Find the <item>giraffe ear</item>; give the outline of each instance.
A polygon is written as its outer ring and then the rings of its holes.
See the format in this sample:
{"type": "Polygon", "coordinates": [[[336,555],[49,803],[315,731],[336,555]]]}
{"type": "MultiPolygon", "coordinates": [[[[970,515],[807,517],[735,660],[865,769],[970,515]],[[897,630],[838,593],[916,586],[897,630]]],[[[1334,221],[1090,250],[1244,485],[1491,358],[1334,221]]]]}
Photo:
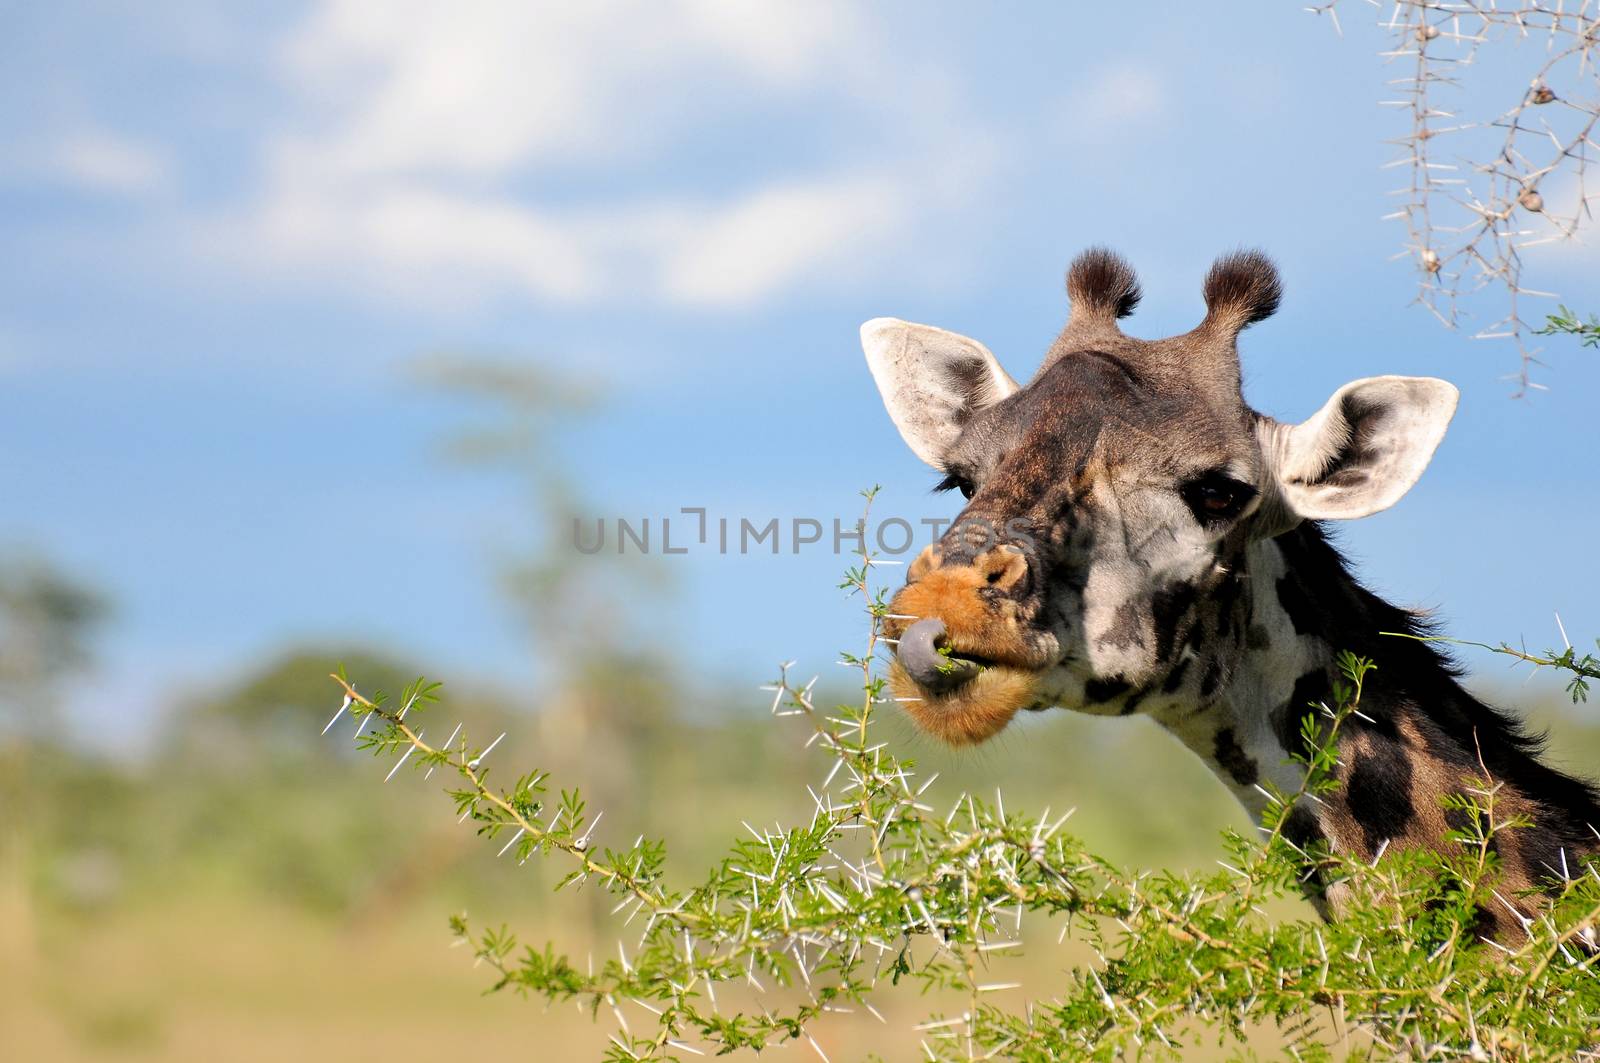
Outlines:
{"type": "Polygon", "coordinates": [[[928,464],[939,467],[964,425],[977,412],[1000,401],[1019,388],[986,347],[974,340],[945,330],[889,318],[879,318],[866,322],[860,331],[865,356],[891,418],[913,452],[928,464]]]}
{"type": "Polygon", "coordinates": [[[1356,381],[1340,388],[1321,410],[1306,421],[1278,433],[1271,449],[1279,490],[1288,508],[1300,519],[1354,519],[1376,513],[1394,504],[1417,482],[1442,438],[1458,402],[1458,389],[1441,379],[1383,375],[1356,381]]]}

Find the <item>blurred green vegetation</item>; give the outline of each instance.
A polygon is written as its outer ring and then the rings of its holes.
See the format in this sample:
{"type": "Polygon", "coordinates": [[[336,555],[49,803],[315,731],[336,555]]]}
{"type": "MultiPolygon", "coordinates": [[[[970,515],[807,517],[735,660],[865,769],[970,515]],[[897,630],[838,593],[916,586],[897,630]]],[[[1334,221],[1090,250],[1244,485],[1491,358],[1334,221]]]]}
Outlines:
{"type": "MultiPolygon", "coordinates": [[[[480,995],[487,981],[448,946],[447,915],[461,910],[516,918],[524,940],[551,940],[574,955],[613,954],[621,927],[597,892],[553,898],[554,868],[502,859],[452,813],[441,776],[428,783],[357,752],[349,716],[320,733],[338,704],[328,673],[341,662],[366,690],[398,691],[428,664],[377,645],[293,646],[172,701],[151,749],[137,760],[117,760],[82,749],[58,718],[67,689],[84,676],[96,628],[114,614],[93,590],[35,558],[0,563],[0,1014],[8,1059],[419,1059],[465,1048],[544,1059],[595,1058],[605,1034],[582,1014],[541,1015],[539,1005],[480,995]]],[[[767,662],[749,662],[748,686],[713,688],[674,667],[669,648],[640,654],[605,587],[638,582],[615,561],[576,562],[534,531],[522,552],[497,559],[496,574],[524,623],[540,679],[533,690],[450,682],[428,728],[463,722],[477,741],[508,732],[490,763],[508,775],[537,765],[583,788],[592,808],[604,812],[597,842],[629,844],[639,834],[666,839],[677,884],[688,884],[750,824],[806,818],[808,792],[830,765],[790,720],[773,720],[757,685],[773,677],[767,662]]],[[[1202,870],[1222,856],[1221,829],[1250,829],[1241,811],[1197,760],[1145,719],[1102,719],[1056,712],[1026,717],[979,750],[947,751],[897,719],[884,727],[895,748],[943,777],[938,793],[1003,791],[1010,805],[1077,809],[1070,828],[1093,850],[1129,866],[1202,870]]],[[[553,514],[583,511],[581,494],[552,464],[553,438],[581,405],[575,393],[501,362],[432,360],[424,377],[463,396],[473,414],[445,451],[525,488],[537,529],[553,514]]],[[[1552,760],[1583,773],[1600,768],[1600,727],[1549,689],[1532,714],[1554,730],[1552,760]]],[[[846,1059],[873,1046],[871,1019],[838,1016],[846,1059]]],[[[1062,969],[1045,957],[1027,978],[1044,985],[1062,969]]]]}
{"type": "MultiPolygon", "coordinates": [[[[141,762],[113,762],[52,740],[31,747],[32,809],[23,904],[0,916],[10,979],[0,986],[0,1022],[50,1058],[255,1058],[262,1046],[311,1058],[346,1058],[354,1045],[388,1044],[386,1059],[415,1059],[450,1040],[510,1048],[533,1031],[571,1045],[572,1058],[593,1058],[603,1029],[569,1013],[547,1018],[536,1003],[479,999],[486,981],[461,952],[446,953],[445,915],[463,910],[513,918],[526,939],[551,938],[576,954],[610,954],[623,930],[594,893],[553,896],[554,876],[541,860],[518,867],[456,820],[441,784],[406,771],[383,783],[387,765],[354,751],[350,718],[319,734],[336,704],[323,680],[334,661],[293,649],[174,707],[162,742],[141,762]],[[386,1035],[369,1044],[358,1035],[381,1025],[386,1035]],[[309,984],[340,1002],[309,999],[309,984]],[[418,1006],[397,1008],[394,991],[418,1006]]],[[[757,691],[706,691],[653,660],[575,669],[561,689],[521,702],[493,689],[451,691],[431,727],[460,718],[479,736],[510,733],[493,755],[507,772],[537,763],[594,791],[602,841],[627,843],[640,833],[667,839],[671,874],[685,884],[750,823],[802,820],[827,763],[790,720],[773,720],[757,691]]],[[[1219,828],[1246,825],[1241,812],[1197,760],[1147,722],[1053,713],[1025,719],[978,751],[948,751],[894,723],[893,744],[941,775],[940,793],[1003,788],[1008,805],[1078,807],[1071,826],[1095,850],[1134,867],[1205,869],[1222,855],[1219,828]]],[[[1600,726],[1584,725],[1554,691],[1534,716],[1554,726],[1553,758],[1580,771],[1600,763],[1600,726]]],[[[384,652],[350,649],[344,663],[394,689],[407,673],[384,652]]],[[[1061,970],[1047,965],[1031,976],[1048,980],[1061,970]]]]}

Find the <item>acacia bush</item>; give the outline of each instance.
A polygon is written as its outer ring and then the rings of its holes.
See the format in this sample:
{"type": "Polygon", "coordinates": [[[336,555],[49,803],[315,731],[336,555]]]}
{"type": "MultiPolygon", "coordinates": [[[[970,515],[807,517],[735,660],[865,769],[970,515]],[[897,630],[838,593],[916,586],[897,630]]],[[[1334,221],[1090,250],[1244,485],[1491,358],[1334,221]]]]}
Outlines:
{"type": "MultiPolygon", "coordinates": [[[[446,776],[456,809],[501,856],[563,860],[571,868],[557,886],[604,890],[624,934],[615,958],[580,963],[548,946],[523,946],[510,931],[451,918],[452,933],[493,973],[492,989],[579,1003],[614,1022],[607,1060],[673,1059],[804,1042],[828,1059],[811,1027],[825,1012],[859,1009],[881,1017],[877,1004],[931,991],[930,1001],[960,1001],[907,1029],[885,1025],[881,1044],[936,1060],[1174,1058],[1204,1040],[1243,1052],[1250,1032],[1274,1026],[1294,1059],[1371,1058],[1505,1060],[1600,1059],[1600,981],[1594,928],[1600,917],[1600,868],[1572,864],[1519,945],[1479,941],[1473,932],[1479,906],[1510,905],[1495,889],[1496,835],[1523,826],[1496,810],[1497,783],[1485,776],[1461,798],[1452,852],[1386,852],[1373,864],[1296,846],[1279,830],[1287,810],[1331,787],[1338,730],[1382,672],[1348,655],[1333,700],[1307,719],[1306,781],[1298,793],[1273,793],[1260,838],[1225,832],[1226,861],[1212,874],[1130,871],[1096,855],[1062,828],[1068,816],[1030,815],[969,793],[946,794],[879,739],[873,724],[893,704],[876,662],[887,601],[864,535],[862,555],[840,586],[862,599],[869,622],[865,648],[842,659],[860,674],[860,700],[826,709],[785,667],[770,688],[772,715],[795,724],[823,760],[820,782],[799,796],[807,813],[792,826],[750,830],[688,889],[668,887],[664,844],[602,845],[599,823],[577,788],[560,789],[540,770],[491,784],[492,742],[478,745],[458,725],[438,744],[426,739],[440,687],[420,679],[394,699],[360,693],[341,669],[345,711],[362,716],[361,745],[401,769],[446,776]],[[1004,959],[1065,939],[1080,942],[1088,959],[1038,985],[997,980],[1004,959]],[[1348,890],[1348,911],[1336,925],[1274,913],[1272,901],[1295,896],[1312,879],[1348,890]]],[[[1495,647],[1572,674],[1575,701],[1600,674],[1600,661],[1571,649],[1541,656],[1495,647]]]]}

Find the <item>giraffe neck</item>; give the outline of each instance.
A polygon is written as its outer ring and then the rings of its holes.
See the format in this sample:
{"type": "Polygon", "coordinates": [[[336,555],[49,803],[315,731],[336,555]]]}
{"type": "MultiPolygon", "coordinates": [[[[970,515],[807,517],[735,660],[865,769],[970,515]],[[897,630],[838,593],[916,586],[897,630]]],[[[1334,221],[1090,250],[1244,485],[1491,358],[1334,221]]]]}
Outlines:
{"type": "Polygon", "coordinates": [[[1454,667],[1429,644],[1383,632],[1417,633],[1419,618],[1378,598],[1358,583],[1316,525],[1306,525],[1276,538],[1250,545],[1239,569],[1239,593],[1220,596],[1220,611],[1188,666],[1212,682],[1150,709],[1152,715],[1205,761],[1258,822],[1270,802],[1263,789],[1295,794],[1303,784],[1303,769],[1290,752],[1301,750],[1301,720],[1315,702],[1332,703],[1338,651],[1347,650],[1378,665],[1364,685],[1360,716],[1348,716],[1337,738],[1336,788],[1319,801],[1298,804],[1284,830],[1301,843],[1324,840],[1335,850],[1370,860],[1386,846],[1444,848],[1448,831],[1460,828],[1442,802],[1487,778],[1499,785],[1495,818],[1526,817],[1533,825],[1498,836],[1496,842],[1511,889],[1539,887],[1600,848],[1600,803],[1593,788],[1538,761],[1539,742],[1528,737],[1516,722],[1474,698],[1459,685],[1454,667]]]}
{"type": "Polygon", "coordinates": [[[1304,613],[1297,627],[1290,605],[1299,613],[1299,602],[1291,589],[1286,607],[1282,590],[1294,586],[1283,550],[1275,539],[1251,544],[1233,577],[1238,591],[1219,594],[1219,613],[1199,628],[1188,652],[1187,680],[1171,699],[1151,706],[1151,715],[1203,760],[1258,822],[1269,803],[1265,791],[1297,792],[1305,775],[1283,740],[1284,708],[1322,697],[1334,663],[1335,651],[1326,631],[1308,629],[1304,613]]]}

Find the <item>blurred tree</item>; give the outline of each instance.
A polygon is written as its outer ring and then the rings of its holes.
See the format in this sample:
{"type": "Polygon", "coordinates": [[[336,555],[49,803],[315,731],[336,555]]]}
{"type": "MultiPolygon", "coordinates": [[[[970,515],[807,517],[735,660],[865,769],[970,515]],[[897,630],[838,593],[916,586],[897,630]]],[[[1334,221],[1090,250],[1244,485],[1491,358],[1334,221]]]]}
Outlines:
{"type": "Polygon", "coordinates": [[[31,957],[33,923],[28,882],[33,826],[40,803],[31,766],[42,743],[59,741],[62,729],[59,717],[61,683],[89,665],[91,635],[108,610],[103,597],[42,559],[25,557],[0,563],[0,954],[31,957]]]}
{"type": "MultiPolygon", "coordinates": [[[[325,736],[323,732],[339,705],[327,673],[341,663],[365,691],[396,694],[417,676],[415,660],[375,648],[288,648],[215,688],[182,698],[167,720],[143,793],[156,826],[146,829],[123,824],[123,833],[137,833],[140,842],[129,858],[163,866],[166,883],[180,876],[220,881],[228,888],[249,890],[309,912],[352,919],[376,903],[387,912],[405,904],[467,854],[471,833],[425,805],[420,788],[396,786],[381,807],[360,810],[338,797],[343,788],[372,785],[365,773],[328,772],[330,759],[366,758],[353,741],[355,718],[343,715],[325,736]]],[[[478,727],[503,727],[510,714],[503,701],[488,693],[451,690],[451,703],[478,727]]]]}
{"type": "Polygon", "coordinates": [[[13,739],[54,735],[59,728],[58,701],[60,681],[89,664],[89,639],[108,611],[103,597],[39,558],[26,558],[0,564],[0,731],[13,739]]]}
{"type": "MultiPolygon", "coordinates": [[[[444,440],[443,453],[449,461],[510,476],[520,486],[531,516],[523,543],[498,563],[500,586],[530,634],[530,653],[539,674],[531,707],[536,708],[542,761],[556,768],[581,763],[592,809],[612,808],[647,831],[659,828],[651,816],[658,755],[684,689],[658,629],[647,639],[636,636],[651,597],[660,598],[670,589],[655,558],[578,551],[572,537],[576,520],[591,521],[595,514],[564,459],[578,424],[598,407],[598,390],[525,361],[441,354],[418,363],[417,376],[426,385],[467,400],[481,419],[444,440]]],[[[598,920],[607,906],[593,893],[592,914],[598,920]]]]}
{"type": "Polygon", "coordinates": [[[288,648],[219,689],[183,700],[165,723],[162,755],[185,762],[191,770],[275,770],[284,765],[356,752],[351,743],[326,741],[320,733],[339,703],[326,674],[341,662],[350,674],[359,677],[363,690],[398,692],[415,677],[416,663],[410,659],[369,648],[351,647],[342,650],[322,648],[288,648]]]}
{"type": "Polygon", "coordinates": [[[579,425],[599,407],[599,391],[531,363],[469,355],[435,355],[416,364],[416,376],[427,386],[466,400],[478,419],[447,437],[440,448],[445,459],[461,466],[509,475],[518,485],[531,516],[523,543],[498,561],[498,575],[507,599],[532,634],[532,651],[544,668],[584,670],[582,662],[628,643],[637,599],[666,590],[661,568],[636,555],[622,557],[603,551],[589,555],[573,547],[574,521],[592,521],[596,508],[580,489],[564,456],[573,452],[572,437],[579,425]],[[630,609],[618,609],[617,602],[629,602],[630,609]]]}

